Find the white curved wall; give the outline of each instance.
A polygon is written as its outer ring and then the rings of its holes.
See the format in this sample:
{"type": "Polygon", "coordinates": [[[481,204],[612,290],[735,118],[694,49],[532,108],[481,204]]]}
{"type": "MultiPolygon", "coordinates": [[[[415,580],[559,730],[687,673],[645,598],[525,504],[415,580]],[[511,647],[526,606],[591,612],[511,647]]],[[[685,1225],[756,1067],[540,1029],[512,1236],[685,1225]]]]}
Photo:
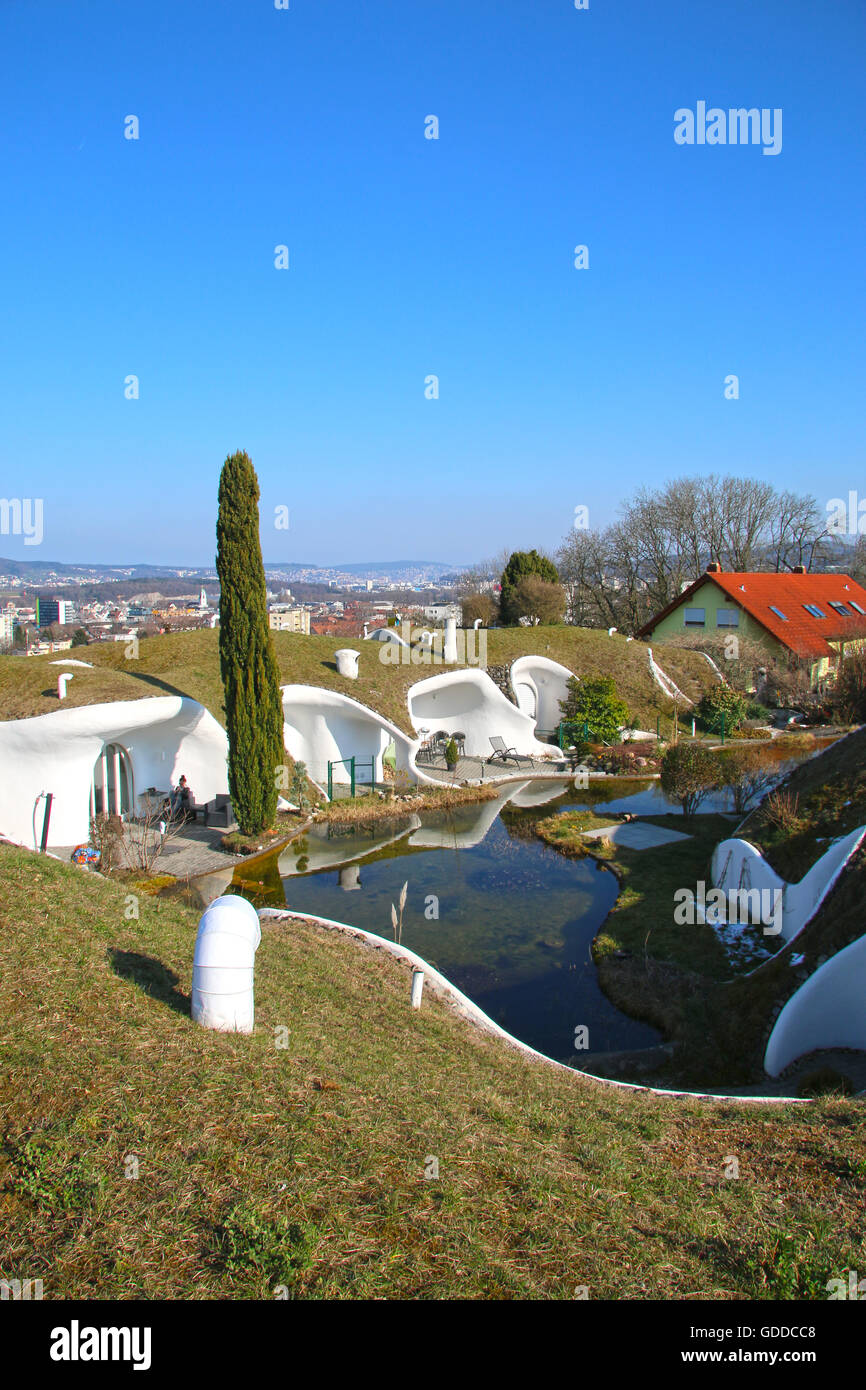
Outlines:
{"type": "Polygon", "coordinates": [[[300,873],[315,872],[337,868],[356,862],[400,840],[422,824],[416,813],[401,819],[400,827],[394,832],[391,822],[383,822],[384,828],[364,839],[361,848],[348,837],[330,837],[330,825],[325,821],[312,826],[304,833],[302,853],[297,840],[283,851],[278,860],[279,871],[282,878],[296,876],[300,873]],[[298,870],[299,859],[305,862],[305,868],[298,870]]]}
{"type": "Polygon", "coordinates": [[[491,735],[500,735],[507,745],[526,755],[550,755],[551,747],[535,740],[535,720],[514,706],[485,672],[472,669],[462,669],[433,676],[410,687],[407,697],[410,719],[416,730],[426,727],[433,732],[441,728],[449,733],[460,731],[466,735],[465,751],[468,755],[489,757],[492,751],[489,739],[491,735]]]}
{"type": "Polygon", "coordinates": [[[509,679],[518,707],[534,721],[537,728],[547,731],[556,729],[562,718],[560,703],[568,697],[567,682],[574,674],[558,662],[539,656],[525,656],[515,659],[510,668],[509,679]]]}
{"type": "Polygon", "coordinates": [[[836,842],[814,864],[799,883],[791,884],[779,877],[757,848],[743,839],[735,838],[723,841],[714,850],[711,866],[712,885],[727,891],[739,889],[782,890],[782,923],[779,941],[787,943],[794,939],[811,918],[866,835],[866,827],[860,827],[836,842]]]}
{"type": "Polygon", "coordinates": [[[800,1056],[819,1049],[844,1048],[866,1050],[866,936],[862,936],[817,969],[783,1007],[771,1034],[764,1057],[765,1070],[775,1077],[800,1056]]]}
{"type": "Polygon", "coordinates": [[[670,698],[676,703],[682,703],[688,706],[692,706],[694,702],[681,691],[670,677],[666,674],[654,659],[652,649],[648,646],[647,651],[650,674],[655,684],[670,698]]]}
{"type": "Polygon", "coordinates": [[[393,642],[401,647],[409,648],[410,644],[395,629],[379,627],[369,632],[363,640],[384,642],[389,641],[393,642]]]}
{"type": "Polygon", "coordinates": [[[534,779],[513,792],[509,798],[510,804],[517,808],[527,809],[546,804],[567,792],[575,789],[573,778],[555,779],[545,778],[544,780],[534,779]]]}
{"type": "MultiPolygon", "coordinates": [[[[383,781],[382,757],[392,740],[395,745],[397,770],[404,770],[416,781],[421,776],[414,766],[414,754],[418,744],[393,724],[351,697],[322,688],[303,685],[286,685],[282,690],[285,746],[294,759],[304,761],[312,779],[324,788],[327,781],[327,764],[355,756],[361,763],[373,758],[375,766],[375,781],[383,781]]],[[[333,770],[334,781],[343,784],[351,782],[349,768],[338,764],[333,770]]],[[[369,781],[369,769],[360,769],[358,775],[362,780],[369,781]]]]}
{"type": "Polygon", "coordinates": [[[94,766],[105,744],[118,743],[127,750],[132,768],[136,796],[150,785],[167,791],[184,773],[198,802],[227,792],[227,742],[224,730],[202,705],[186,697],[168,696],[85,706],[21,720],[0,722],[0,832],[17,842],[36,847],[40,841],[44,802],[39,802],[34,840],[33,808],[40,791],[54,792],[48,846],[66,846],[86,841],[89,835],[90,795],[94,766]]]}
{"type": "Polygon", "coordinates": [[[409,844],[414,848],[470,849],[482,842],[504,806],[512,800],[513,788],[510,784],[493,799],[460,807],[458,816],[450,816],[437,823],[429,821],[420,824],[409,837],[409,844]]]}
{"type": "Polygon", "coordinates": [[[715,674],[719,683],[726,684],[726,680],[722,672],[712,657],[707,652],[700,652],[699,654],[707,661],[715,674]]]}

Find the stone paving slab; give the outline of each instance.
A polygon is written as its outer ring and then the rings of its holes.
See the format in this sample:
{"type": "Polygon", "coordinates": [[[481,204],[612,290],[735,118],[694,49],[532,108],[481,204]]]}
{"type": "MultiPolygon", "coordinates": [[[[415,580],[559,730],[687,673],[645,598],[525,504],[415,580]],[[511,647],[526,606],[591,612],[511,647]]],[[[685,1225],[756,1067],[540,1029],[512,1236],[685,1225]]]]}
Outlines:
{"type": "Polygon", "coordinates": [[[517,779],[522,776],[535,778],[547,776],[561,779],[570,775],[568,762],[564,759],[520,759],[519,763],[511,759],[504,763],[498,759],[492,763],[479,757],[467,756],[459,760],[452,775],[448,770],[443,757],[439,757],[432,763],[422,761],[418,763],[418,770],[440,782],[459,784],[463,781],[482,781],[486,783],[517,779]]]}
{"type": "Polygon", "coordinates": [[[634,850],[643,850],[682,840],[693,838],[686,834],[650,824],[638,822],[624,822],[607,827],[584,832],[583,838],[606,839],[634,850]]]}
{"type": "MultiPolygon", "coordinates": [[[[179,830],[172,830],[164,847],[156,859],[152,871],[155,876],[161,873],[172,874],[180,880],[224,868],[231,868],[246,856],[232,855],[220,848],[220,842],[226,831],[224,827],[207,827],[190,823],[179,830]]],[[[52,847],[52,854],[68,861],[75,846],[52,847]]]]}

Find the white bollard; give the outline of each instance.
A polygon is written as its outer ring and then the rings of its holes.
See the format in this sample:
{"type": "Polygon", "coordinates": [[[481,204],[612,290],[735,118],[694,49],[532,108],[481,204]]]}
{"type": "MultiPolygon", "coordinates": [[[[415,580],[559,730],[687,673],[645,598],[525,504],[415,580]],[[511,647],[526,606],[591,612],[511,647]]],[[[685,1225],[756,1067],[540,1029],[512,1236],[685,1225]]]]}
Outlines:
{"type": "Polygon", "coordinates": [[[67,685],[70,680],[74,678],[74,673],[68,672],[64,672],[58,676],[58,696],[59,700],[63,700],[66,696],[67,690],[67,685]]]}
{"type": "Polygon", "coordinates": [[[411,1005],[413,1009],[420,1009],[424,982],[424,972],[420,969],[413,969],[412,978],[411,1005]]]}
{"type": "Polygon", "coordinates": [[[359,652],[351,649],[339,649],[334,653],[338,674],[351,679],[357,679],[358,675],[359,652]]]}
{"type": "Polygon", "coordinates": [[[192,1019],[203,1026],[220,1031],[252,1032],[254,1024],[254,959],[261,937],[258,914],[250,902],[236,895],[224,895],[215,899],[207,908],[200,919],[194,954],[191,1006],[192,1019]]]}

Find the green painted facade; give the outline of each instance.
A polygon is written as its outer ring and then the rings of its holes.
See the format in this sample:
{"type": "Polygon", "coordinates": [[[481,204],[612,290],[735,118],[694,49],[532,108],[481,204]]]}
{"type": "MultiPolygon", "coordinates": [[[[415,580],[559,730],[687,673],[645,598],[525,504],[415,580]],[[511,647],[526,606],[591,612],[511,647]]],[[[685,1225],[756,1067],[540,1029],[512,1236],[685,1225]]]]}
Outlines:
{"type": "Polygon", "coordinates": [[[765,642],[771,650],[778,647],[777,641],[744,610],[711,581],[706,581],[699,586],[690,597],[655,625],[652,634],[653,639],[698,635],[705,633],[721,636],[735,634],[757,641],[765,642]],[[688,623],[685,616],[692,610],[704,610],[704,623],[688,623]],[[736,623],[720,621],[720,615],[736,615],[736,623]]]}

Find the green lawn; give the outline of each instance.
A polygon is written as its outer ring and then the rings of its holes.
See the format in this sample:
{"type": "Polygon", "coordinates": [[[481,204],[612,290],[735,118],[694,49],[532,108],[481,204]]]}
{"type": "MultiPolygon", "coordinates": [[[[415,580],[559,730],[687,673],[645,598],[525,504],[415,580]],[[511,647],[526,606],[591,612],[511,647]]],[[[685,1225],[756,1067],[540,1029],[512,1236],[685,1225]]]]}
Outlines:
{"type": "Polygon", "coordinates": [[[0,846],[0,1009],[4,1062],[0,1084],[0,1276],[43,1278],[46,1298],[268,1298],[280,1284],[300,1298],[571,1298],[584,1285],[592,1298],[823,1298],[826,1280],[861,1261],[866,1169],[862,1108],[845,1100],[825,1100],[807,1107],[761,1107],[669,1099],[607,1087],[527,1060],[461,1021],[427,992],[420,1014],[409,1010],[409,969],[388,956],[306,924],[265,925],[256,968],[257,1031],[250,1036],[212,1034],[193,1025],[187,1013],[196,915],[173,901],[141,897],[139,920],[129,920],[124,887],[26,852],[0,846]],[[738,1157],[740,1178],[723,1176],[731,1154],[738,1157]],[[286,1048],[275,1046],[279,1025],[287,1027],[286,1048]]]}

